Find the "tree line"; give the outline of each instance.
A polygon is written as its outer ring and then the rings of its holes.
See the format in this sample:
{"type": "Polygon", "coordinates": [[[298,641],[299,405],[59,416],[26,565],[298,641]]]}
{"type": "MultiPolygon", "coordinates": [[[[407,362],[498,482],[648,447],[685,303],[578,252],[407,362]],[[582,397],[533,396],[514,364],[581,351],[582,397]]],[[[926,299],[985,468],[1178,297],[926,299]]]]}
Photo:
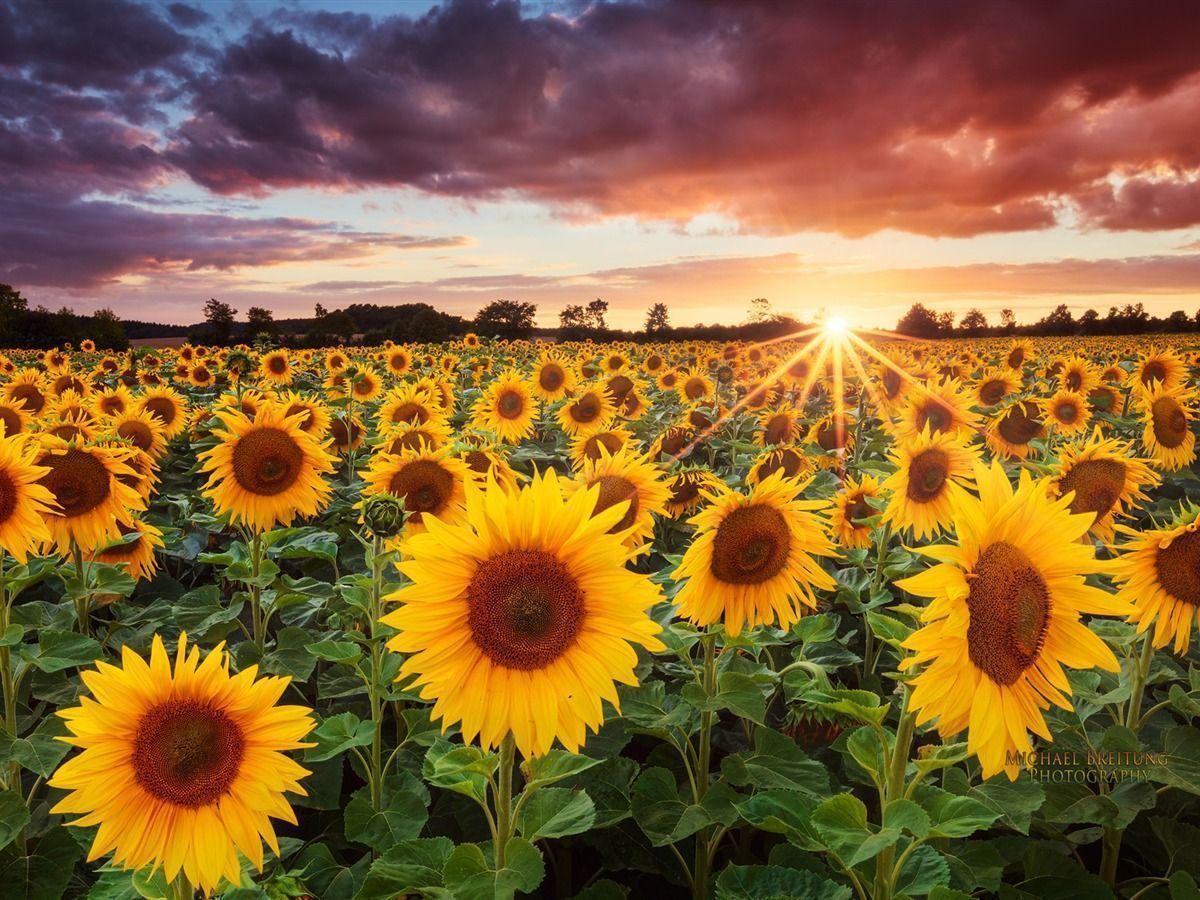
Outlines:
{"type": "Polygon", "coordinates": [[[1151,333],[1183,333],[1200,331],[1200,309],[1193,316],[1179,309],[1163,317],[1155,317],[1146,310],[1141,302],[1109,307],[1105,315],[1090,307],[1077,318],[1065,304],[1060,304],[1039,320],[1026,324],[1018,324],[1013,309],[1003,308],[995,325],[977,308],[970,309],[956,322],[956,313],[948,311],[937,312],[918,302],[912,305],[897,323],[896,332],[909,336],[930,339],[956,337],[1002,336],[1006,335],[1059,336],[1120,335],[1151,333]]]}

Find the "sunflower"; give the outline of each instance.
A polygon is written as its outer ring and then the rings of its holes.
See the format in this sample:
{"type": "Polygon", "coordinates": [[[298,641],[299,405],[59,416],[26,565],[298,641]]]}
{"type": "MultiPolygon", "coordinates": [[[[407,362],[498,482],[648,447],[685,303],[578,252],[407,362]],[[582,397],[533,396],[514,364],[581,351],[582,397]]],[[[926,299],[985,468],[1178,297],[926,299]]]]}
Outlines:
{"type": "Polygon", "coordinates": [[[32,420],[31,416],[20,403],[12,402],[0,402],[0,438],[13,436],[26,433],[30,427],[32,420]]]}
{"type": "Polygon", "coordinates": [[[424,445],[432,449],[439,448],[449,443],[453,435],[450,425],[441,420],[435,419],[423,424],[409,423],[384,428],[380,436],[381,440],[377,443],[377,447],[388,453],[398,453],[405,449],[417,449],[424,445]]]}
{"type": "Polygon", "coordinates": [[[207,388],[212,386],[216,383],[217,378],[211,367],[206,362],[202,361],[188,368],[188,380],[191,385],[198,388],[207,388]]]}
{"type": "Polygon", "coordinates": [[[36,464],[45,470],[38,483],[53,496],[53,508],[44,516],[51,543],[64,555],[71,553],[73,543],[88,552],[119,538],[119,524],[131,524],[133,512],[144,508],[144,500],[134,489],[121,480],[121,476],[136,477],[136,472],[127,464],[133,453],[132,449],[81,444],[44,434],[36,464]]]}
{"type": "Polygon", "coordinates": [[[757,428],[755,434],[755,441],[761,446],[781,445],[794,443],[799,440],[802,430],[799,414],[794,408],[782,408],[775,410],[768,410],[759,415],[757,428]]]}
{"type": "Polygon", "coordinates": [[[1169,388],[1163,383],[1154,380],[1148,389],[1143,392],[1141,400],[1143,418],[1145,423],[1141,441],[1144,448],[1160,467],[1168,471],[1175,471],[1191,464],[1196,459],[1195,436],[1190,424],[1194,416],[1195,394],[1180,387],[1169,388]]]}
{"type": "Polygon", "coordinates": [[[1083,394],[1065,390],[1059,390],[1044,402],[1044,409],[1047,417],[1058,432],[1069,435],[1085,432],[1091,419],[1091,411],[1083,394]]]}
{"type": "Polygon", "coordinates": [[[260,360],[259,377],[266,382],[276,385],[287,385],[291,383],[294,377],[294,370],[286,349],[277,349],[264,354],[260,360]]]}
{"type": "Polygon", "coordinates": [[[676,473],[668,482],[669,495],[665,505],[666,515],[676,519],[692,513],[700,506],[705,497],[719,491],[723,484],[713,472],[704,468],[684,468],[676,473]]]}
{"type": "Polygon", "coordinates": [[[187,404],[183,397],[171,388],[165,386],[150,389],[138,399],[137,408],[149,413],[161,422],[164,435],[169,440],[179,434],[187,425],[187,404]]]}
{"type": "Polygon", "coordinates": [[[385,363],[388,370],[394,377],[400,377],[404,375],[411,369],[413,362],[412,357],[408,350],[402,347],[393,347],[387,353],[385,359],[385,363]]]}
{"type": "Polygon", "coordinates": [[[328,433],[331,419],[329,409],[318,400],[306,397],[292,391],[279,396],[278,402],[283,409],[286,417],[300,416],[297,425],[301,430],[322,441],[328,433]]]}
{"type": "Polygon", "coordinates": [[[1089,531],[1106,543],[1114,538],[1113,525],[1115,519],[1127,515],[1130,507],[1139,501],[1148,499],[1142,488],[1157,486],[1161,478],[1147,465],[1150,461],[1137,458],[1130,443],[1104,438],[1098,426],[1086,444],[1067,444],[1060,450],[1060,460],[1050,480],[1052,496],[1072,495],[1069,507],[1073,513],[1092,513],[1096,517],[1089,531]]]}
{"type": "Polygon", "coordinates": [[[1107,384],[1099,384],[1091,389],[1087,395],[1088,403],[1094,411],[1114,413],[1119,410],[1120,396],[1115,389],[1107,384]]]}
{"type": "Polygon", "coordinates": [[[23,565],[30,554],[52,538],[44,520],[56,504],[54,496],[41,480],[50,473],[49,468],[36,464],[37,445],[18,435],[0,436],[0,554],[6,551],[23,565]]]}
{"type": "Polygon", "coordinates": [[[431,392],[416,385],[405,383],[391,389],[385,396],[379,410],[379,421],[384,428],[405,424],[423,424],[431,421],[444,419],[445,415],[440,402],[431,392]]]}
{"type": "Polygon", "coordinates": [[[361,403],[369,402],[379,396],[382,391],[382,382],[380,378],[372,369],[365,367],[360,367],[350,380],[349,393],[352,399],[361,403]]]}
{"type": "Polygon", "coordinates": [[[1123,525],[1117,525],[1116,529],[1129,536],[1130,540],[1117,547],[1121,555],[1113,562],[1111,572],[1119,588],[1117,598],[1132,603],[1134,609],[1128,620],[1137,624],[1137,633],[1142,634],[1154,624],[1153,647],[1161,648],[1172,642],[1174,652],[1180,656],[1187,652],[1200,607],[1200,513],[1194,514],[1192,509],[1171,527],[1141,532],[1123,525]]]}
{"type": "Polygon", "coordinates": [[[44,378],[38,371],[31,369],[20,369],[3,387],[4,400],[15,406],[19,406],[27,413],[34,416],[39,415],[48,401],[44,378]]]}
{"type": "Polygon", "coordinates": [[[854,445],[855,436],[854,432],[855,424],[844,412],[840,413],[835,411],[821,418],[811,426],[806,437],[807,442],[813,444],[826,454],[832,454],[850,450],[854,445]]]}
{"type": "Polygon", "coordinates": [[[365,496],[387,494],[402,499],[409,516],[406,532],[411,534],[424,529],[433,518],[454,523],[465,511],[465,485],[468,480],[468,466],[447,447],[436,449],[422,446],[414,449],[405,449],[398,453],[376,453],[361,474],[365,482],[362,492],[365,496]]]}
{"type": "Polygon", "coordinates": [[[472,425],[476,428],[494,433],[503,442],[516,444],[530,436],[533,432],[535,404],[528,386],[518,373],[509,370],[498,377],[492,382],[475,403],[472,412],[472,425]]]}
{"type": "Polygon", "coordinates": [[[975,388],[975,399],[978,406],[983,407],[989,407],[997,405],[1010,395],[1020,390],[1022,381],[1010,370],[995,368],[983,372],[975,388]]]}
{"type": "Polygon", "coordinates": [[[848,548],[862,548],[871,544],[870,527],[861,521],[877,514],[868,500],[881,496],[881,485],[872,475],[863,475],[861,479],[847,478],[841,490],[835,495],[833,507],[830,514],[830,531],[840,546],[848,548]]]}
{"type": "Polygon", "coordinates": [[[330,423],[328,434],[333,450],[340,455],[344,455],[360,447],[366,435],[363,423],[359,416],[342,414],[333,418],[330,423]]]}
{"type": "Polygon", "coordinates": [[[481,444],[463,449],[459,452],[459,457],[468,468],[468,477],[481,486],[485,484],[489,478],[495,481],[503,488],[507,490],[515,489],[518,484],[518,477],[505,456],[505,449],[500,445],[481,444]]]}
{"type": "Polygon", "coordinates": [[[569,450],[573,468],[578,470],[589,460],[599,460],[604,453],[615,455],[628,445],[634,435],[626,428],[611,428],[588,435],[581,435],[572,439],[569,450]]]}
{"type": "Polygon", "coordinates": [[[1025,339],[1018,339],[1013,342],[1004,358],[1004,364],[1010,369],[1019,371],[1034,354],[1034,349],[1032,341],[1025,339]]]}
{"type": "Polygon", "coordinates": [[[927,430],[914,439],[899,442],[889,457],[898,469],[881,484],[883,489],[892,493],[883,515],[883,521],[898,530],[907,529],[919,540],[937,534],[951,522],[955,503],[965,494],[964,486],[971,481],[973,466],[978,462],[978,451],[951,434],[932,434],[927,430]]]}
{"type": "Polygon", "coordinates": [[[125,386],[121,385],[114,388],[106,389],[95,394],[90,398],[91,408],[96,417],[101,418],[116,416],[133,409],[135,402],[133,395],[125,386]]]}
{"type": "Polygon", "coordinates": [[[135,581],[152,577],[157,569],[155,551],[164,547],[161,530],[135,516],[130,525],[119,524],[120,539],[98,550],[92,558],[96,561],[107,564],[123,566],[135,581]]]}
{"type": "Polygon", "coordinates": [[[657,638],[661,628],[646,612],[662,598],[652,581],[625,568],[629,552],[611,529],[623,514],[618,506],[593,516],[597,490],[585,490],[565,499],[558,479],[552,471],[535,476],[529,487],[509,492],[495,484],[468,487],[466,519],[457,525],[431,521],[428,532],[406,539],[400,569],[413,583],[388,597],[401,605],[381,620],[398,631],[387,646],[406,655],[398,678],[414,677],[423,699],[435,701],[430,715],[446,728],[460,722],[464,740],[493,749],[510,734],[523,757],[547,754],[556,740],[574,753],[603,722],[603,700],[620,709],[614,682],[636,685],[634,644],[655,652],[665,647],[657,638]]]}
{"type": "Polygon", "coordinates": [[[462,342],[465,347],[473,349],[480,347],[480,339],[476,334],[469,332],[463,336],[462,342]]]}
{"type": "Polygon", "coordinates": [[[704,399],[715,398],[715,387],[713,381],[699,371],[681,373],[675,387],[681,401],[688,402],[694,402],[704,399]]]}
{"type": "Polygon", "coordinates": [[[252,419],[239,411],[222,411],[216,415],[224,427],[213,432],[219,443],[200,454],[201,471],[209,475],[203,492],[211,500],[218,515],[228,515],[233,523],[243,523],[255,531],[265,531],[280,525],[289,525],[299,516],[312,516],[321,510],[329,499],[332,488],[323,476],[333,472],[335,460],[326,450],[326,446],[298,426],[303,414],[288,417],[280,405],[265,402],[252,419]]]}
{"type": "Polygon", "coordinates": [[[943,379],[939,381],[928,380],[922,384],[916,384],[908,400],[900,411],[896,432],[902,438],[914,438],[927,428],[935,433],[959,434],[966,436],[979,427],[977,415],[970,410],[971,398],[957,379],[943,379]]]}
{"type": "Polygon", "coordinates": [[[1100,375],[1090,361],[1083,357],[1076,355],[1072,355],[1063,360],[1063,367],[1058,377],[1060,389],[1081,394],[1085,396],[1100,383],[1100,375]]]}
{"type": "Polygon", "coordinates": [[[702,439],[695,429],[686,425],[675,425],[667,427],[651,444],[647,455],[653,460],[659,460],[664,454],[673,460],[688,457],[702,439]]]}
{"type": "Polygon", "coordinates": [[[1023,459],[1028,457],[1032,449],[1032,441],[1045,438],[1047,431],[1041,416],[1042,411],[1039,405],[1031,400],[1017,400],[998,414],[990,416],[984,439],[992,452],[1008,458],[1023,459]]]}
{"type": "Polygon", "coordinates": [[[828,502],[798,499],[807,483],[785,478],[778,472],[743,494],[724,488],[707,496],[712,503],[689,520],[698,530],[672,577],[687,580],[676,596],[679,614],[701,628],[722,620],[729,635],[736,636],[746,627],[777,624],[787,629],[798,620],[805,608],[816,609],[814,589],[833,590],[836,582],[819,564],[818,558],[838,555],[825,533],[827,522],[814,512],[828,507],[828,502]]]}
{"type": "Polygon", "coordinates": [[[979,498],[961,492],[954,501],[955,543],[916,549],[939,564],[915,576],[895,582],[903,591],[932,600],[922,613],[923,626],[903,642],[914,654],[901,662],[901,670],[924,667],[912,680],[911,706],[919,725],[934,720],[944,740],[968,729],[968,752],[978,755],[985,779],[1003,770],[1014,781],[1021,767],[1016,754],[1031,752],[1029,731],[1052,741],[1042,714],[1052,704],[1070,710],[1070,686],[1062,667],[1120,669],[1109,647],[1080,621],[1081,614],[1125,615],[1129,604],[1085,583],[1085,577],[1103,570],[1091,544],[1079,541],[1091,525],[1091,515],[1071,513],[1067,498],[1051,499],[1044,481],[1034,482],[1025,471],[1015,491],[998,462],[988,468],[978,464],[975,474],[979,498]]]}
{"type": "Polygon", "coordinates": [[[815,466],[814,459],[795,447],[782,447],[762,453],[751,466],[746,477],[746,483],[752,485],[758,484],[777,472],[782,472],[783,477],[805,479],[813,473],[815,466]]]}
{"type": "Polygon", "coordinates": [[[48,784],[69,792],[52,812],[79,816],[70,824],[81,827],[99,826],[88,856],[91,861],[112,852],[114,864],[130,869],[161,869],[169,882],[182,873],[190,883],[211,894],[224,878],[234,885],[242,883],[239,851],[261,872],[263,839],[278,856],[280,849],[268,816],[297,823],[284,792],[305,795],[299,781],[309,773],[283,754],[314,745],[301,742],[315,724],[307,707],[276,705],[290,681],[287,676],[256,679],[256,665],[231,676],[223,644],[201,661],[199,647],[188,648],[185,634],[180,636],[173,669],[161,638],[155,635],[149,663],[125,646],[120,667],[101,662],[82,677],[92,696],[81,698],[81,705],[60,711],[71,736],[62,739],[83,751],[60,765],[48,784]]]}
{"type": "Polygon", "coordinates": [[[1187,374],[1186,364],[1170,349],[1158,350],[1151,348],[1135,365],[1133,374],[1136,384],[1147,390],[1156,382],[1168,391],[1180,386],[1186,378],[1187,374]]]}
{"type": "Polygon", "coordinates": [[[628,504],[622,517],[610,530],[614,533],[620,533],[629,547],[639,547],[653,537],[655,516],[664,514],[670,493],[659,469],[645,457],[622,451],[612,455],[602,450],[599,459],[585,461],[574,481],[568,482],[564,490],[568,495],[581,490],[598,489],[594,514],[598,514],[615,505],[628,504]]]}
{"type": "Polygon", "coordinates": [[[666,364],[664,357],[659,351],[649,351],[644,357],[641,362],[641,366],[642,370],[645,374],[653,376],[663,369],[666,364]]]}
{"type": "Polygon", "coordinates": [[[589,435],[605,429],[614,413],[614,407],[611,399],[606,392],[594,387],[581,392],[562,406],[557,413],[557,421],[564,432],[570,437],[581,435],[589,435]]]}
{"type": "Polygon", "coordinates": [[[332,374],[340,373],[346,369],[349,365],[350,361],[346,354],[340,350],[329,350],[325,355],[324,360],[326,371],[332,374]]]}
{"type": "Polygon", "coordinates": [[[145,411],[132,410],[112,417],[106,424],[108,433],[121,440],[128,442],[150,456],[152,460],[158,461],[166,451],[166,442],[161,425],[157,419],[145,411]]]}
{"type": "Polygon", "coordinates": [[[72,392],[80,397],[85,397],[91,394],[91,387],[86,379],[69,372],[65,372],[50,381],[49,387],[52,394],[61,395],[67,392],[72,392]]]}

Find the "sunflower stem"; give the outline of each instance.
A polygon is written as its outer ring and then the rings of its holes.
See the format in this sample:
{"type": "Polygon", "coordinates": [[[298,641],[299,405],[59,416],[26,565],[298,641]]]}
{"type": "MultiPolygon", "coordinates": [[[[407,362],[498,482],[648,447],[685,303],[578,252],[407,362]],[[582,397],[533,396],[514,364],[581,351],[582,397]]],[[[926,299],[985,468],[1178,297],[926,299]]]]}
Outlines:
{"type": "Polygon", "coordinates": [[[252,535],[250,547],[251,556],[252,581],[250,586],[253,633],[254,642],[261,658],[265,648],[265,624],[261,607],[261,587],[259,581],[261,570],[262,546],[261,531],[255,530],[252,535]]]}
{"type": "Polygon", "coordinates": [[[382,810],[382,794],[384,771],[382,752],[383,709],[379,690],[382,664],[382,649],[377,631],[382,611],[382,579],[383,538],[373,534],[370,563],[372,576],[371,586],[369,631],[371,652],[370,697],[371,714],[374,727],[371,750],[372,786],[372,807],[377,811],[382,810]]]}
{"type": "MultiPolygon", "coordinates": [[[[891,801],[904,798],[906,790],[905,782],[908,762],[915,730],[916,716],[909,708],[911,690],[904,684],[900,716],[894,744],[884,772],[881,815],[891,801]]],[[[902,866],[896,865],[895,858],[896,849],[894,845],[884,850],[877,858],[875,886],[873,893],[874,900],[888,900],[891,896],[902,866]]]]}
{"type": "MultiPolygon", "coordinates": [[[[0,649],[0,686],[2,684],[4,724],[4,729],[14,742],[17,737],[17,687],[12,667],[11,650],[6,642],[0,649]]],[[[5,553],[0,550],[0,639],[5,635],[9,626],[11,609],[8,588],[5,553]]],[[[9,766],[9,771],[5,781],[6,788],[20,794],[21,764],[13,759],[9,766]]],[[[22,829],[21,837],[22,843],[24,829],[22,829]]]]}
{"type": "Polygon", "coordinates": [[[195,894],[195,890],[188,880],[182,869],[175,879],[169,883],[168,887],[170,895],[170,900],[194,900],[195,894]]]}
{"type": "MultiPolygon", "coordinates": [[[[1154,653],[1152,630],[1148,630],[1144,637],[1142,647],[1131,680],[1131,694],[1126,712],[1124,725],[1136,734],[1141,724],[1141,709],[1145,687],[1154,653]]],[[[1118,867],[1123,839],[1123,829],[1109,827],[1104,829],[1102,844],[1102,851],[1100,875],[1106,884],[1114,885],[1118,867]]]]}
{"type": "Polygon", "coordinates": [[[512,787],[515,756],[515,738],[510,730],[501,744],[499,755],[498,783],[495,798],[496,839],[494,849],[495,866],[498,871],[506,866],[506,845],[512,836],[513,828],[512,806],[513,802],[512,787]]]}
{"type": "Polygon", "coordinates": [[[79,630],[81,634],[87,636],[90,630],[90,625],[89,621],[91,600],[83,556],[82,549],[77,541],[72,540],[71,547],[72,555],[75,571],[75,576],[79,583],[78,593],[75,598],[76,613],[79,630]]]}
{"type": "MultiPolygon", "coordinates": [[[[701,804],[708,790],[711,762],[711,738],[714,716],[710,703],[706,703],[706,707],[701,713],[698,760],[695,782],[697,804],[701,804]]],[[[693,895],[696,900],[704,900],[708,895],[708,878],[711,861],[710,834],[707,827],[695,834],[695,857],[692,882],[693,895]]],[[[706,702],[717,694],[715,642],[717,633],[708,630],[700,637],[703,649],[702,686],[706,702]]]]}

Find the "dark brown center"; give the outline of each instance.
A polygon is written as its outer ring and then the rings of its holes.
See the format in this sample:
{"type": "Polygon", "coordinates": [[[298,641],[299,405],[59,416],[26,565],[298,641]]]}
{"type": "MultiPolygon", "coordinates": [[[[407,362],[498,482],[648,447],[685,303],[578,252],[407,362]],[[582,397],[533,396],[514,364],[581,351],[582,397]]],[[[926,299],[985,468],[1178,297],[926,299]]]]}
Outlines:
{"type": "Polygon", "coordinates": [[[17,493],[16,486],[11,477],[6,471],[0,469],[0,525],[5,524],[17,509],[17,493]]]}
{"type": "Polygon", "coordinates": [[[946,452],[936,448],[929,448],[918,453],[909,463],[909,474],[906,495],[910,500],[920,503],[928,503],[941,496],[949,473],[950,458],[946,452]]]}
{"type": "Polygon", "coordinates": [[[12,409],[4,406],[0,406],[0,436],[11,436],[21,433],[22,429],[22,421],[19,415],[12,409]]]}
{"type": "Polygon", "coordinates": [[[563,384],[565,380],[565,372],[559,364],[555,363],[547,363],[541,367],[539,374],[539,384],[542,389],[546,391],[551,392],[558,390],[563,384]]]}
{"type": "Polygon", "coordinates": [[[986,405],[993,405],[999,402],[1007,394],[1007,386],[1005,382],[999,379],[991,379],[982,384],[979,391],[979,395],[982,402],[986,405]]]}
{"type": "Polygon", "coordinates": [[[50,468],[49,472],[40,481],[54,496],[60,508],[56,514],[69,518],[83,515],[100,506],[108,497],[111,489],[109,472],[101,462],[86,451],[73,448],[61,454],[46,454],[37,464],[50,468]]]}
{"type": "Polygon", "coordinates": [[[173,423],[178,413],[176,405],[169,397],[151,397],[145,401],[144,408],[152,415],[168,426],[173,423]]]}
{"type": "Polygon", "coordinates": [[[790,553],[791,537],[787,521],[778,510],[764,504],[756,504],[735,509],[727,515],[718,527],[713,543],[710,570],[715,577],[727,583],[740,584],[760,584],[776,576],[786,565],[790,553]]]}
{"type": "Polygon", "coordinates": [[[515,419],[523,414],[525,407],[524,399],[520,393],[514,390],[506,390],[501,392],[497,400],[496,407],[500,416],[505,419],[515,419]]]}
{"type": "Polygon", "coordinates": [[[571,417],[574,421],[585,424],[595,421],[601,413],[601,404],[598,397],[591,393],[587,393],[570,406],[571,417]]]}
{"type": "Polygon", "coordinates": [[[558,659],[575,641],[585,616],[584,599],[578,583],[563,563],[550,553],[540,550],[510,550],[481,562],[468,588],[468,623],[474,642],[491,661],[506,668],[528,671],[543,668],[558,659]]]}
{"type": "Polygon", "coordinates": [[[1161,397],[1151,405],[1152,426],[1155,437],[1159,444],[1168,449],[1173,449],[1183,444],[1188,434],[1187,421],[1182,407],[1171,397],[1161,397]]]}
{"type": "Polygon", "coordinates": [[[967,602],[969,617],[967,637],[969,657],[976,666],[997,684],[1005,686],[1015,683],[1024,671],[1036,661],[1045,638],[1050,616],[1050,595],[1045,580],[1023,552],[1008,542],[998,542],[985,549],[977,561],[971,578],[967,602]]]}
{"type": "Polygon", "coordinates": [[[150,709],[141,717],[134,741],[132,765],[137,783],[155,798],[176,806],[194,809],[214,804],[227,794],[238,775],[244,753],[244,738],[241,728],[223,711],[193,700],[171,700],[150,709]]]}
{"type": "Polygon", "coordinates": [[[35,385],[29,384],[19,384],[12,388],[10,397],[22,406],[24,410],[35,414],[41,411],[45,404],[45,397],[35,385]]]}
{"type": "Polygon", "coordinates": [[[765,429],[764,437],[766,444],[778,444],[783,443],[789,438],[791,431],[791,419],[787,414],[779,413],[772,417],[768,422],[765,429]]]}
{"type": "Polygon", "coordinates": [[[235,479],[242,488],[252,493],[264,496],[274,496],[291,488],[299,479],[304,463],[304,452],[291,436],[284,431],[273,428],[261,428],[249,432],[237,440],[232,455],[232,468],[235,479]]]}
{"type": "Polygon", "coordinates": [[[639,511],[639,497],[636,487],[625,478],[613,475],[603,475],[591,484],[599,486],[599,492],[593,513],[598,513],[621,502],[629,501],[628,509],[619,521],[609,529],[609,534],[623,531],[633,525],[639,511]]]}
{"type": "Polygon", "coordinates": [[[1009,443],[1015,445],[1025,445],[1041,434],[1042,427],[1040,421],[1027,409],[1025,404],[1019,403],[1009,409],[1001,419],[997,427],[998,433],[1009,443]]]}
{"type": "Polygon", "coordinates": [[[1166,547],[1159,550],[1155,559],[1155,567],[1158,581],[1164,590],[1174,599],[1194,607],[1200,607],[1200,530],[1181,533],[1166,547]]]}
{"type": "Polygon", "coordinates": [[[403,499],[406,510],[412,513],[439,513],[452,497],[454,486],[454,476],[435,461],[419,459],[407,463],[391,477],[388,492],[403,499]]]}
{"type": "Polygon", "coordinates": [[[134,420],[130,420],[121,423],[118,427],[117,432],[118,436],[129,441],[144,452],[148,452],[153,445],[153,434],[150,429],[145,423],[134,420]]]}
{"type": "Polygon", "coordinates": [[[1148,384],[1152,381],[1156,380],[1162,382],[1166,380],[1166,367],[1160,360],[1150,360],[1143,368],[1141,375],[1141,380],[1143,384],[1148,384]]]}
{"type": "Polygon", "coordinates": [[[943,402],[935,398],[929,398],[919,407],[916,414],[916,426],[918,431],[923,431],[927,427],[934,433],[939,433],[948,429],[952,420],[951,414],[943,402]]]}
{"type": "Polygon", "coordinates": [[[1076,492],[1069,509],[1074,513],[1094,513],[1097,521],[1102,520],[1117,502],[1125,486],[1126,468],[1121,461],[1109,459],[1091,459],[1078,462],[1059,481],[1059,493],[1076,492]]]}

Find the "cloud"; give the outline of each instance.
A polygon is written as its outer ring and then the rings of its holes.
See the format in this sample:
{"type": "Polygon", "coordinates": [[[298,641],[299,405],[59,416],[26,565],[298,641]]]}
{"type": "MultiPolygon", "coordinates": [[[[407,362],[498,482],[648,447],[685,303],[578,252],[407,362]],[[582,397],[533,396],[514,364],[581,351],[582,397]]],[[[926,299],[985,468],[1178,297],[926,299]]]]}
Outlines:
{"type": "Polygon", "coordinates": [[[129,273],[147,274],[168,270],[195,271],[261,267],[283,263],[359,259],[390,249],[419,249],[464,245],[466,238],[408,235],[347,230],[332,223],[293,218],[253,218],[212,214],[162,213],[126,203],[72,200],[50,203],[40,195],[9,194],[0,196],[0,245],[5,249],[0,264],[0,281],[23,285],[49,285],[73,288],[94,287],[129,273]]]}

